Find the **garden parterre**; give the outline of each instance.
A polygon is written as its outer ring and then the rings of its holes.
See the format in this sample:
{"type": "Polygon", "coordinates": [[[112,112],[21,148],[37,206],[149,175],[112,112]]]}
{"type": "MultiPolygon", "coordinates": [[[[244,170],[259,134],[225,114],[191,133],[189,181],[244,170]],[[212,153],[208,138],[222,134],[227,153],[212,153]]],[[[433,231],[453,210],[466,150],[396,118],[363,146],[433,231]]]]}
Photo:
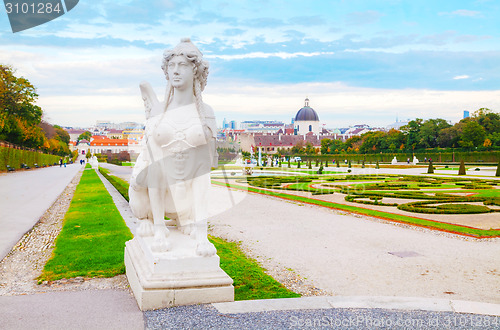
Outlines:
{"type": "Polygon", "coordinates": [[[466,177],[445,177],[406,175],[372,175],[360,174],[351,175],[266,176],[249,177],[230,180],[230,184],[248,186],[249,191],[278,195],[283,198],[294,199],[307,198],[303,202],[334,208],[338,208],[391,220],[477,237],[490,237],[500,236],[500,220],[497,213],[500,209],[500,192],[497,179],[481,179],[466,177]],[[349,210],[346,206],[360,205],[349,210]],[[472,213],[478,214],[473,217],[464,215],[472,213]]]}

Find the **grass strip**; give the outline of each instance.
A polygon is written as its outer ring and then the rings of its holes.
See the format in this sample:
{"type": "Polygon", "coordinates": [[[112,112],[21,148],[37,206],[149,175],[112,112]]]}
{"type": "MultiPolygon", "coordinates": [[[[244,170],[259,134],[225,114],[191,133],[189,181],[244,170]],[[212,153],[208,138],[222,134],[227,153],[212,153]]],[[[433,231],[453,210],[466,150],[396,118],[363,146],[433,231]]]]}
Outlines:
{"type": "Polygon", "coordinates": [[[38,278],[39,282],[49,280],[55,280],[80,276],[85,277],[112,277],[125,272],[124,259],[124,251],[125,243],[133,237],[120,214],[107,190],[95,171],[91,170],[85,170],[77,187],[69,208],[65,216],[62,230],[55,242],[55,247],[52,257],[46,264],[42,273],[38,278]]]}
{"type": "MultiPolygon", "coordinates": [[[[214,236],[209,236],[209,240],[213,243],[217,250],[217,253],[220,259],[220,267],[234,280],[235,296],[235,300],[268,299],[281,298],[300,297],[301,295],[289,290],[284,286],[273,278],[265,273],[265,270],[260,266],[256,260],[247,257],[241,250],[238,243],[229,242],[214,236]]],[[[110,174],[108,169],[99,168],[100,171],[111,184],[128,200],[128,182],[110,174]]]]}
{"type": "Polygon", "coordinates": [[[330,202],[289,194],[250,187],[242,186],[238,185],[212,181],[213,184],[239,189],[246,190],[252,192],[271,196],[325,207],[337,209],[370,216],[402,223],[415,225],[423,227],[448,232],[461,235],[469,236],[477,238],[500,237],[500,230],[493,230],[495,229],[486,230],[452,224],[397,214],[368,209],[347,205],[330,202]]]}
{"type": "Polygon", "coordinates": [[[267,299],[282,298],[290,298],[302,296],[289,290],[283,285],[270,276],[266,274],[257,261],[248,257],[241,251],[239,243],[233,242],[229,242],[217,237],[209,236],[209,240],[215,245],[218,254],[220,258],[220,267],[234,280],[235,296],[235,300],[267,299]]]}

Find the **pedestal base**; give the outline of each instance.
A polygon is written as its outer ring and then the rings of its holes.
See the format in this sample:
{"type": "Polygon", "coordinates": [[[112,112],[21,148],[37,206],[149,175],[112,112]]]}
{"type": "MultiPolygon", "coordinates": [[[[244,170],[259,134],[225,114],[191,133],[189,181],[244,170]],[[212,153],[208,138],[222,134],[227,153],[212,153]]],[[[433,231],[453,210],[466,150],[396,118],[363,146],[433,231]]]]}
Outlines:
{"type": "MultiPolygon", "coordinates": [[[[234,289],[232,285],[233,281],[219,266],[219,257],[215,255],[211,257],[202,257],[191,254],[180,253],[175,251],[164,253],[152,253],[146,240],[139,236],[130,241],[126,242],[125,255],[126,274],[131,288],[136,298],[140,310],[149,310],[184,305],[203,303],[223,302],[234,301],[234,289]]],[[[170,238],[175,246],[183,241],[188,245],[195,241],[182,234],[171,231],[170,238]]]]}

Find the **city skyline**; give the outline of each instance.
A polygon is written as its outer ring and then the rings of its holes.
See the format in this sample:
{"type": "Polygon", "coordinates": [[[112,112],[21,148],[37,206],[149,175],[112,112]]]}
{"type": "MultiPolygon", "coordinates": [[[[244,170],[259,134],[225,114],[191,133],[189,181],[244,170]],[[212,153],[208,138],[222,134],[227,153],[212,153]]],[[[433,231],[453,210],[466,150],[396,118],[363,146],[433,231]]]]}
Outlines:
{"type": "Polygon", "coordinates": [[[210,63],[210,73],[203,99],[214,108],[219,123],[225,117],[239,122],[252,119],[289,121],[303,105],[303,100],[308,96],[322,123],[329,127],[343,127],[363,123],[376,127],[390,125],[395,119],[440,118],[454,122],[462,118],[463,110],[472,112],[484,106],[498,112],[500,108],[500,70],[496,63],[500,53],[500,30],[496,21],[500,10],[500,5],[493,1],[415,2],[394,0],[377,3],[366,1],[323,1],[308,3],[278,0],[245,2],[156,0],[146,4],[136,0],[105,0],[98,3],[81,2],[66,15],[34,28],[12,34],[5,11],[0,14],[0,63],[12,66],[37,87],[40,96],[37,104],[44,108],[46,121],[65,126],[89,126],[101,117],[116,122],[129,121],[144,122],[144,110],[138,86],[145,79],[152,84],[159,97],[163,98],[166,82],[160,67],[163,50],[174,46],[183,37],[190,37],[210,63]]]}

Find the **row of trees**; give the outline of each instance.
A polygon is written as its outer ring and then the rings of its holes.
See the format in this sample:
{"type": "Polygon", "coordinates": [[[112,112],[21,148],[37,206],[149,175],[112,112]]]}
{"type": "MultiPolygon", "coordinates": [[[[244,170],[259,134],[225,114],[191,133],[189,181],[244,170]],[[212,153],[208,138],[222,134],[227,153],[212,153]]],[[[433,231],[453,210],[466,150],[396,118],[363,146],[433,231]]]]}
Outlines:
{"type": "MultiPolygon", "coordinates": [[[[476,148],[489,150],[500,146],[500,114],[485,108],[481,108],[473,113],[471,117],[463,119],[453,126],[443,119],[431,119],[427,120],[417,119],[411,121],[399,130],[392,129],[388,132],[376,131],[368,132],[360,136],[355,136],[345,141],[327,139],[321,140],[321,154],[348,153],[352,152],[367,153],[409,151],[432,148],[462,148],[468,150],[476,148]]],[[[297,153],[311,154],[315,152],[314,147],[305,145],[299,148],[297,153]]]]}
{"type": "Polygon", "coordinates": [[[6,141],[21,146],[60,155],[68,155],[70,152],[68,145],[70,138],[68,133],[60,127],[56,125],[53,126],[42,120],[43,115],[43,111],[39,106],[35,105],[38,95],[35,88],[28,80],[23,77],[16,77],[12,68],[8,66],[0,64],[0,140],[6,141]]]}

